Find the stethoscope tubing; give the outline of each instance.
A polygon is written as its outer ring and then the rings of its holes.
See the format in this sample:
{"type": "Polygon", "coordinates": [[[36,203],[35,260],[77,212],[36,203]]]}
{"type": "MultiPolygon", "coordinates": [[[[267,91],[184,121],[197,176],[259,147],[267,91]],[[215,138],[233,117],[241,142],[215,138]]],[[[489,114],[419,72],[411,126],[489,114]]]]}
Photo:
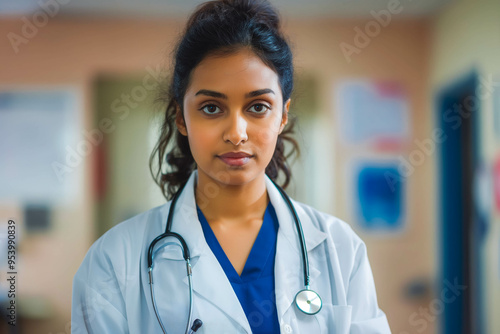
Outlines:
{"type": "Polygon", "coordinates": [[[271,179],[273,183],[279,191],[283,198],[285,200],[293,215],[296,226],[299,236],[301,248],[303,264],[304,276],[304,284],[307,290],[309,289],[310,281],[309,268],[307,248],[306,249],[305,238],[303,232],[302,226],[299,221],[298,215],[292,203],[288,196],[280,186],[278,185],[271,179]]]}
{"type": "MultiPolygon", "coordinates": [[[[188,261],[187,266],[189,267],[188,272],[189,272],[188,276],[189,296],[189,311],[188,320],[187,320],[185,333],[188,334],[190,329],[189,326],[191,322],[193,310],[193,293],[192,274],[190,268],[190,264],[188,261]]],[[[154,285],[153,272],[152,267],[149,271],[150,279],[150,291],[153,304],[153,308],[157,319],[159,323],[164,334],[168,334],[158,312],[154,291],[154,285]]],[[[167,243],[170,244],[179,245],[174,243],[167,243]]]]}
{"type": "MultiPolygon", "coordinates": [[[[157,309],[154,295],[153,268],[154,246],[161,240],[167,237],[173,237],[179,241],[181,245],[173,243],[181,248],[186,265],[189,287],[189,311],[188,320],[185,333],[188,334],[192,316],[193,308],[192,272],[190,262],[190,254],[188,246],[183,237],[179,234],[171,231],[176,202],[187,183],[186,181],[175,194],[170,206],[165,232],[155,238],[150,244],[148,251],[148,256],[147,260],[150,288],[154,311],[162,329],[163,333],[167,334],[163,323],[157,309]]],[[[314,315],[321,309],[321,299],[319,295],[310,289],[310,281],[308,255],[303,230],[297,213],[290,199],[283,189],[271,179],[272,182],[276,187],[287,204],[293,216],[295,222],[296,228],[300,242],[302,257],[305,289],[298,292],[295,298],[298,308],[304,313],[314,315]],[[305,311],[299,305],[297,297],[302,293],[309,291],[320,299],[320,307],[314,312],[305,311]]],[[[166,244],[157,250],[158,250],[166,246],[166,244]]],[[[309,304],[309,297],[306,302],[309,304]]]]}

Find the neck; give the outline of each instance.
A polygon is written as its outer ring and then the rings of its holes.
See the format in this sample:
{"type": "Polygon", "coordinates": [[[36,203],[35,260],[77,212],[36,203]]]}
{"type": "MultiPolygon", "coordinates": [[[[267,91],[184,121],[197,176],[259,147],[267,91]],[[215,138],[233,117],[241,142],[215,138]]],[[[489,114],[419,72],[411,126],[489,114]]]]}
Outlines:
{"type": "Polygon", "coordinates": [[[248,183],[235,185],[221,184],[210,178],[203,173],[198,173],[198,180],[196,181],[195,192],[196,202],[209,222],[243,222],[254,219],[262,219],[266,208],[269,202],[265,181],[265,174],[263,173],[248,183]]]}

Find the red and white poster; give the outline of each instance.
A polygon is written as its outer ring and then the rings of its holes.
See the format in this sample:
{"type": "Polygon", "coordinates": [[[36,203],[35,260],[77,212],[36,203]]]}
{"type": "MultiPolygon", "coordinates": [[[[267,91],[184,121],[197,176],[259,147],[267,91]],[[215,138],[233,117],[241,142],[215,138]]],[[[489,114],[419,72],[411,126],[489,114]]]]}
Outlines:
{"type": "Polygon", "coordinates": [[[495,202],[495,206],[497,211],[500,212],[500,155],[498,155],[495,160],[494,162],[493,169],[493,186],[495,202]]]}
{"type": "Polygon", "coordinates": [[[368,145],[378,150],[391,151],[396,151],[411,138],[410,110],[407,92],[401,83],[388,81],[346,79],[338,83],[336,89],[336,107],[338,115],[338,132],[343,143],[350,145],[368,145]]]}

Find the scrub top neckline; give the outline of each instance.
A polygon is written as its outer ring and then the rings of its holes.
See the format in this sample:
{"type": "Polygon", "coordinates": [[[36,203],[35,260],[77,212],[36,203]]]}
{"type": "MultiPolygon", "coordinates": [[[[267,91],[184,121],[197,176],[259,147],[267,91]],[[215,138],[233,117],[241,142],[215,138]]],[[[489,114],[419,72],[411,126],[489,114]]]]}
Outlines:
{"type": "Polygon", "coordinates": [[[207,243],[216,257],[230,281],[236,283],[242,283],[258,279],[263,273],[268,261],[273,259],[278,227],[276,214],[270,200],[265,211],[262,224],[258,234],[255,240],[240,276],[237,272],[228,258],[200,208],[197,204],[198,215],[207,243]]]}

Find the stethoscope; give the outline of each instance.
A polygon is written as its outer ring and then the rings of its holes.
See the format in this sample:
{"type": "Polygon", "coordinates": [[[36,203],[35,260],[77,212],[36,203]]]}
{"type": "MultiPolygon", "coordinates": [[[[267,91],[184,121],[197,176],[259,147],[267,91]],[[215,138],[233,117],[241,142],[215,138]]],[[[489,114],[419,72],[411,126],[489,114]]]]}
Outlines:
{"type": "MultiPolygon", "coordinates": [[[[169,211],[165,232],[154,239],[149,246],[147,259],[148,265],[149,282],[152,301],[156,317],[162,329],[163,333],[167,334],[163,323],[157,309],[154,294],[153,271],[154,246],[161,240],[167,237],[173,237],[177,239],[180,244],[173,242],[164,244],[154,252],[155,253],[166,246],[173,245],[180,247],[186,264],[186,270],[188,279],[189,293],[189,313],[185,333],[188,334],[195,333],[202,325],[201,319],[196,319],[190,329],[193,307],[192,269],[191,269],[189,248],[181,235],[171,231],[173,216],[177,199],[187,183],[187,181],[177,192],[174,196],[169,211]]],[[[278,190],[287,204],[294,218],[296,227],[300,241],[304,273],[304,281],[305,289],[299,290],[295,296],[295,304],[299,310],[308,315],[313,315],[319,312],[322,307],[322,300],[318,293],[310,289],[310,280],[308,256],[301,224],[296,211],[288,196],[283,189],[271,180],[278,190]]]]}

